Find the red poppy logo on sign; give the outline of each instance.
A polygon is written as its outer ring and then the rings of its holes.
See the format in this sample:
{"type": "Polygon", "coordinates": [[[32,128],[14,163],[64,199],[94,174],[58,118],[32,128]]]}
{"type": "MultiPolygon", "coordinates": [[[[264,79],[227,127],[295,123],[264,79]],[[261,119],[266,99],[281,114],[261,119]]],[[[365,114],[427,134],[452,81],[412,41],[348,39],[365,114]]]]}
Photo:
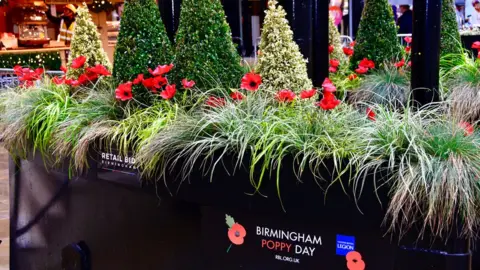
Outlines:
{"type": "Polygon", "coordinates": [[[228,253],[233,245],[241,245],[244,243],[244,239],[246,235],[246,231],[244,227],[235,221],[233,217],[226,215],[226,223],[229,228],[228,231],[228,237],[231,242],[230,246],[228,247],[227,252],[228,253]]]}

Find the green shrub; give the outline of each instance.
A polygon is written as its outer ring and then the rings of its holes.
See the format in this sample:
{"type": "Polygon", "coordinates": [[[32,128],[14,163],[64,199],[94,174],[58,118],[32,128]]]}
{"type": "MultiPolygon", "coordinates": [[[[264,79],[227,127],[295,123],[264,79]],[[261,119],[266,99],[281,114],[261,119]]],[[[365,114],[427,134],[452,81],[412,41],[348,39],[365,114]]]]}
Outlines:
{"type": "Polygon", "coordinates": [[[441,37],[441,54],[444,55],[454,53],[459,53],[462,51],[462,47],[460,38],[460,34],[458,29],[458,25],[456,21],[456,16],[454,4],[454,0],[442,0],[441,37]]]}
{"type": "Polygon", "coordinates": [[[263,83],[263,88],[272,91],[278,91],[284,89],[290,89],[296,92],[303,90],[312,88],[312,83],[308,76],[307,71],[306,61],[300,51],[298,46],[293,39],[293,32],[290,27],[286,18],[286,13],[282,6],[277,6],[277,0],[270,0],[263,27],[260,45],[260,53],[256,70],[262,75],[263,83]]]}
{"type": "MultiPolygon", "coordinates": [[[[148,68],[154,69],[159,65],[165,65],[173,62],[173,56],[171,44],[162,21],[159,10],[154,0],[130,0],[126,2],[124,11],[122,16],[119,36],[115,52],[113,76],[121,83],[132,80],[139,74],[148,74],[148,68]]],[[[144,101],[149,96],[147,88],[140,85],[133,88],[134,95],[137,100],[144,101]]]]}
{"type": "Polygon", "coordinates": [[[176,37],[176,50],[175,61],[176,69],[175,73],[177,82],[184,78],[196,81],[198,87],[202,89],[210,89],[222,84],[228,87],[238,87],[244,72],[240,64],[241,60],[232,41],[230,26],[227,24],[223,7],[219,0],[184,0],[182,4],[179,27],[176,37]]]}
{"type": "MultiPolygon", "coordinates": [[[[103,49],[99,34],[97,30],[97,27],[93,22],[87,6],[82,4],[77,10],[76,23],[70,47],[71,49],[68,61],[68,66],[72,65],[72,60],[80,56],[85,56],[87,59],[85,66],[94,66],[97,64],[101,64],[111,70],[111,66],[107,54],[103,49]]],[[[85,72],[84,68],[75,69],[69,68],[67,73],[67,77],[72,78],[78,78],[79,75],[85,72]]]]}
{"type": "Polygon", "coordinates": [[[387,0],[366,0],[356,40],[355,52],[351,60],[351,66],[355,68],[364,57],[374,61],[377,66],[381,66],[384,62],[389,62],[400,59],[403,53],[403,49],[398,40],[397,35],[397,28],[394,19],[392,9],[387,0]]]}

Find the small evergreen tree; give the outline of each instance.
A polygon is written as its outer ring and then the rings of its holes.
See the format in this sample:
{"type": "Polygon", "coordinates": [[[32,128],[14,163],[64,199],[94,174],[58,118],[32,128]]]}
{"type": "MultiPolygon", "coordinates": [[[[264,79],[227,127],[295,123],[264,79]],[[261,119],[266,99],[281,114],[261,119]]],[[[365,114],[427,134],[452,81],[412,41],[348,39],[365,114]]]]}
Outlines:
{"type": "Polygon", "coordinates": [[[176,37],[176,56],[175,60],[177,81],[186,78],[189,80],[195,80],[199,88],[212,88],[218,86],[219,83],[225,86],[231,86],[238,87],[240,80],[244,73],[240,63],[241,60],[232,41],[231,32],[230,28],[226,20],[224,10],[220,0],[183,0],[181,11],[179,27],[176,37]]]}
{"type": "Polygon", "coordinates": [[[342,62],[342,63],[346,62],[347,58],[345,54],[343,52],[343,48],[340,36],[338,29],[335,25],[334,20],[331,16],[329,22],[329,43],[332,47],[333,45],[334,50],[330,55],[330,59],[336,59],[342,62]]]}
{"type": "MultiPolygon", "coordinates": [[[[85,66],[93,66],[97,64],[101,64],[111,70],[111,65],[107,55],[103,48],[96,25],[93,22],[87,6],[82,4],[77,10],[76,22],[70,48],[70,53],[68,59],[68,65],[69,67],[74,59],[80,56],[85,56],[87,59],[85,66]]],[[[83,68],[77,69],[68,68],[67,77],[72,78],[76,78],[85,71],[83,68]]]]}
{"type": "Polygon", "coordinates": [[[289,89],[298,92],[303,90],[312,88],[312,81],[308,78],[306,61],[300,51],[298,46],[293,39],[293,33],[286,18],[286,13],[282,6],[277,6],[277,0],[269,0],[265,19],[261,37],[259,57],[256,71],[262,75],[263,87],[268,90],[277,91],[284,89],[289,89]]]}
{"type": "Polygon", "coordinates": [[[442,11],[441,34],[441,54],[444,55],[452,53],[461,53],[462,49],[460,38],[460,34],[458,29],[458,25],[456,21],[456,17],[453,0],[442,0],[442,11]]]}
{"type": "Polygon", "coordinates": [[[351,65],[355,68],[361,59],[366,58],[374,61],[379,67],[385,62],[389,62],[401,57],[403,53],[403,49],[398,40],[397,35],[397,28],[395,23],[392,9],[387,0],[365,0],[365,4],[360,23],[356,41],[355,52],[351,60],[351,65]]]}
{"type": "Polygon", "coordinates": [[[113,76],[120,82],[126,82],[132,80],[139,74],[148,74],[148,67],[153,69],[159,65],[164,65],[172,63],[173,59],[172,47],[161,18],[160,11],[153,0],[130,0],[126,2],[122,16],[119,36],[115,51],[113,76]]]}

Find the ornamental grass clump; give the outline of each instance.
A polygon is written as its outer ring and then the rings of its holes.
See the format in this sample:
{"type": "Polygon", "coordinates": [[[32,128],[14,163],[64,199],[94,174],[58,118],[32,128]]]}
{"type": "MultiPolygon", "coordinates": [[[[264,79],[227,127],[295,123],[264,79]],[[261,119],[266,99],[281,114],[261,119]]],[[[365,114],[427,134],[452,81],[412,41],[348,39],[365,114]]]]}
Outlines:
{"type": "Polygon", "coordinates": [[[22,88],[10,89],[1,94],[0,101],[1,114],[0,119],[0,134],[4,147],[14,155],[24,158],[33,150],[34,152],[38,150],[45,158],[51,158],[51,145],[55,132],[57,123],[63,119],[66,115],[66,110],[76,104],[76,100],[72,98],[69,89],[64,86],[58,86],[48,81],[44,84],[27,88],[22,88]]]}
{"type": "Polygon", "coordinates": [[[397,35],[397,27],[394,20],[392,9],[387,0],[366,0],[363,11],[356,40],[355,50],[350,62],[352,68],[355,68],[360,61],[365,58],[372,60],[380,66],[387,62],[396,61],[402,58],[403,49],[398,40],[397,35]]]}
{"type": "Polygon", "coordinates": [[[480,222],[480,188],[478,181],[480,174],[480,138],[470,123],[458,122],[445,117],[443,105],[436,108],[424,108],[415,112],[406,107],[403,113],[387,110],[379,105],[371,108],[375,113],[374,127],[364,127],[362,139],[366,146],[365,152],[355,160],[361,165],[354,183],[355,190],[360,193],[367,175],[374,172],[386,172],[388,177],[374,179],[377,186],[386,185],[390,187],[391,201],[388,206],[386,220],[391,231],[398,231],[402,235],[416,224],[421,236],[426,233],[441,237],[445,237],[451,233],[453,228],[461,224],[459,228],[461,235],[470,238],[476,236],[480,222]],[[457,222],[459,218],[463,223],[457,222]]]}
{"type": "Polygon", "coordinates": [[[216,87],[220,84],[227,88],[232,87],[236,87],[239,83],[244,71],[240,64],[241,59],[232,40],[230,28],[226,20],[224,10],[220,0],[183,0],[181,8],[180,21],[178,31],[175,38],[176,43],[175,58],[175,82],[185,79],[195,81],[200,89],[211,89],[216,87]]]}
{"type": "MultiPolygon", "coordinates": [[[[471,58],[465,53],[458,53],[441,56],[441,68],[442,82],[443,88],[447,90],[442,92],[443,96],[450,103],[450,112],[452,116],[458,119],[472,123],[476,122],[480,120],[480,60],[471,58]]],[[[480,42],[475,42],[473,46],[480,50],[480,42]]]]}
{"type": "MultiPolygon", "coordinates": [[[[99,64],[105,67],[109,70],[111,70],[111,64],[106,53],[103,48],[97,28],[92,19],[87,6],[82,4],[77,10],[77,15],[75,23],[76,23],[70,47],[70,52],[68,60],[68,67],[70,67],[75,59],[81,56],[86,57],[86,67],[88,66],[93,67],[99,64]]],[[[69,68],[67,72],[67,78],[72,79],[77,79],[81,74],[85,73],[85,69],[83,68],[69,68]]]]}
{"type": "Polygon", "coordinates": [[[358,89],[353,90],[349,100],[352,104],[360,104],[364,103],[373,104],[382,104],[394,108],[400,108],[405,106],[410,94],[410,80],[409,73],[402,69],[392,66],[385,66],[379,69],[375,69],[372,73],[364,77],[358,89]]]}
{"type": "Polygon", "coordinates": [[[349,106],[343,106],[324,97],[323,102],[315,103],[317,92],[313,89],[297,95],[292,90],[283,90],[273,93],[262,91],[244,93],[242,99],[237,99],[238,93],[229,97],[228,93],[214,98],[205,96],[206,103],[199,110],[178,114],[176,120],[167,128],[152,136],[149,140],[139,151],[136,159],[143,174],[148,177],[159,176],[165,178],[173,167],[181,167],[180,179],[185,180],[192,171],[200,166],[206,173],[210,173],[211,177],[216,168],[222,168],[222,157],[234,156],[235,164],[232,173],[246,167],[250,174],[250,182],[257,192],[268,175],[275,175],[277,190],[281,201],[280,184],[280,170],[286,157],[294,157],[295,174],[300,178],[305,170],[312,170],[317,178],[321,179],[320,171],[326,159],[333,159],[336,167],[327,169],[340,175],[347,172],[349,168],[343,161],[363,151],[364,147],[358,143],[362,134],[357,133],[359,125],[370,124],[366,117],[349,106]]]}
{"type": "Polygon", "coordinates": [[[297,93],[303,90],[312,89],[312,83],[308,76],[306,61],[300,51],[299,47],[293,39],[293,33],[286,18],[286,13],[282,6],[277,6],[277,0],[269,0],[263,27],[259,49],[258,65],[256,67],[256,72],[262,75],[263,81],[263,88],[270,91],[278,91],[284,89],[290,89],[297,93]]]}
{"type": "MultiPolygon", "coordinates": [[[[158,8],[153,0],[131,0],[126,2],[124,11],[122,17],[119,36],[115,51],[114,68],[113,75],[119,83],[123,83],[134,80],[138,74],[146,74],[148,77],[148,69],[154,69],[158,66],[171,64],[174,58],[172,45],[168,37],[158,8]]],[[[142,102],[150,104],[152,101],[147,89],[141,85],[133,87],[133,91],[136,95],[136,98],[142,102]]]]}

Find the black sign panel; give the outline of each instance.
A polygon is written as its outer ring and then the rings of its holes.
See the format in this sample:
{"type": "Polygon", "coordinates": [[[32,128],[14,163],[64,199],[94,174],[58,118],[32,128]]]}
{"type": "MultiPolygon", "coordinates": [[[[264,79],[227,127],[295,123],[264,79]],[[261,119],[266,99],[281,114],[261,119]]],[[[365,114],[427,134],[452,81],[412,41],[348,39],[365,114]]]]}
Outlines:
{"type": "Polygon", "coordinates": [[[380,229],[368,231],[355,224],[338,224],[332,216],[326,216],[324,221],[319,221],[292,219],[288,216],[271,216],[252,213],[217,210],[210,208],[203,209],[202,233],[207,260],[209,265],[206,269],[270,269],[281,270],[285,269],[312,270],[324,269],[331,270],[393,270],[397,246],[395,241],[383,236],[380,229]]]}

